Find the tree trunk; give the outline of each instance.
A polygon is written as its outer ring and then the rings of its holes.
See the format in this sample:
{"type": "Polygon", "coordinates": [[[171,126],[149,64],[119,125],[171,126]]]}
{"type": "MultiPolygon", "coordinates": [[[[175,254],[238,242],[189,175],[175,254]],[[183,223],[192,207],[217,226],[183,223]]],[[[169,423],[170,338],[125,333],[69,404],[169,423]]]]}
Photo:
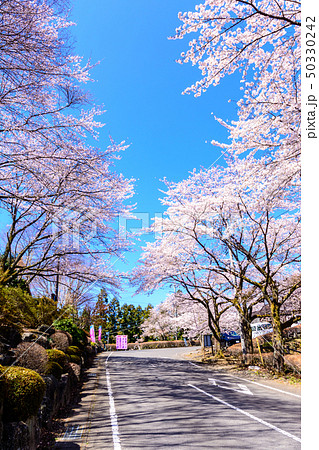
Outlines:
{"type": "Polygon", "coordinates": [[[219,340],[214,337],[213,338],[213,343],[214,353],[217,354],[221,349],[221,345],[220,340],[219,340]]]}
{"type": "Polygon", "coordinates": [[[271,303],[272,320],[273,330],[273,346],[274,350],[273,361],[273,367],[278,371],[282,372],[284,368],[284,355],[283,340],[283,336],[280,319],[279,310],[279,305],[276,303],[271,303]]]}
{"type": "Polygon", "coordinates": [[[244,316],[240,315],[240,321],[241,337],[241,341],[243,357],[243,362],[246,363],[247,361],[247,354],[253,354],[252,332],[250,324],[250,321],[244,316]]]}
{"type": "Polygon", "coordinates": [[[215,318],[210,309],[208,305],[206,307],[208,315],[208,325],[212,333],[212,354],[216,354],[221,348],[220,339],[221,341],[220,335],[219,318],[218,316],[215,318]]]}

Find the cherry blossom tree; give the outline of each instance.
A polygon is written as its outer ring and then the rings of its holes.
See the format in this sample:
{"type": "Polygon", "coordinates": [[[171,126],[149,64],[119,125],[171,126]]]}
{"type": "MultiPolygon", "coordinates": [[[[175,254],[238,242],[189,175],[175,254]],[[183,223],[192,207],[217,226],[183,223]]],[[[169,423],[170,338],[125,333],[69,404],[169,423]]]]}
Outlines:
{"type": "Polygon", "coordinates": [[[277,161],[286,161],[300,154],[300,27],[300,1],[291,0],[207,0],[196,6],[194,12],[178,13],[183,25],[176,29],[175,39],[182,39],[194,33],[194,37],[189,43],[189,50],[181,54],[180,63],[190,62],[201,70],[202,78],[183,92],[194,92],[197,97],[207,90],[209,86],[219,84],[224,76],[231,75],[236,71],[240,73],[244,95],[238,102],[238,120],[230,124],[218,118],[219,122],[229,129],[231,142],[229,145],[213,142],[236,154],[247,152],[254,154],[262,150],[272,154],[277,161]]]}
{"type": "Polygon", "coordinates": [[[171,228],[175,225],[168,218],[165,222],[165,232],[160,240],[147,245],[145,252],[142,258],[143,264],[133,270],[131,281],[137,287],[139,291],[152,291],[163,284],[176,286],[178,294],[169,296],[164,304],[165,310],[169,309],[169,301],[180,312],[188,303],[198,304],[205,313],[206,328],[212,333],[216,341],[215,347],[217,351],[220,347],[220,320],[222,315],[232,305],[220,296],[229,287],[224,287],[225,283],[212,272],[203,267],[192,241],[192,237],[185,234],[189,231],[184,229],[180,234],[171,228]]]}
{"type": "Polygon", "coordinates": [[[181,312],[177,318],[177,322],[179,327],[183,330],[183,336],[189,339],[189,340],[200,339],[202,335],[212,333],[208,325],[207,314],[205,307],[201,303],[192,301],[194,299],[189,298],[184,294],[179,308],[181,312]]]}
{"type": "Polygon", "coordinates": [[[100,111],[96,106],[91,109],[79,109],[88,103],[89,95],[80,88],[79,83],[89,81],[88,64],[81,68],[81,58],[72,55],[67,30],[73,24],[67,20],[67,2],[21,0],[15,1],[7,0],[0,3],[1,16],[0,33],[2,45],[1,70],[0,69],[1,85],[0,105],[1,103],[0,156],[1,178],[7,181],[6,189],[1,189],[1,197],[15,196],[15,192],[10,191],[10,181],[15,188],[14,179],[22,174],[32,176],[40,181],[45,179],[50,166],[56,161],[74,161],[75,157],[81,157],[84,133],[93,133],[100,124],[93,119],[100,111]]]}
{"type": "MultiPolygon", "coordinates": [[[[144,290],[152,289],[162,283],[174,281],[189,289],[188,295],[195,289],[206,289],[210,296],[218,298],[236,309],[239,317],[244,352],[252,352],[251,332],[250,323],[254,319],[256,309],[261,302],[267,302],[270,306],[274,332],[275,361],[278,368],[282,365],[282,331],[285,325],[280,321],[280,311],[283,306],[300,286],[299,280],[288,283],[288,279],[292,280],[291,275],[299,270],[300,258],[300,240],[299,197],[294,185],[288,183],[281,185],[279,180],[274,178],[269,166],[263,159],[249,159],[229,161],[226,168],[216,167],[192,173],[189,178],[178,183],[166,183],[167,191],[163,203],[167,207],[166,216],[162,222],[163,231],[162,238],[154,243],[148,244],[145,250],[143,265],[136,274],[144,290]],[[211,283],[206,282],[211,278],[211,283]]],[[[297,315],[293,320],[298,320],[297,315]]],[[[155,223],[157,230],[159,225],[155,223]]]]}
{"type": "MultiPolygon", "coordinates": [[[[190,193],[195,191],[194,181],[198,184],[204,204],[206,195],[210,198],[210,203],[206,204],[207,217],[201,216],[202,228],[197,227],[195,239],[199,241],[201,246],[215,261],[213,269],[226,277],[228,282],[241,297],[249,286],[255,290],[253,297],[257,300],[261,297],[267,301],[271,309],[274,332],[275,362],[279,369],[282,365],[282,331],[285,326],[280,320],[280,311],[283,306],[300,287],[300,279],[297,275],[300,269],[300,206],[298,192],[293,184],[278,185],[278,180],[274,179],[268,165],[259,160],[250,160],[250,170],[246,160],[228,166],[224,173],[223,180],[219,178],[214,192],[212,184],[213,171],[203,171],[197,176],[193,177],[190,193]],[[212,239],[208,246],[202,239],[209,235],[212,239]],[[229,257],[220,258],[223,250],[229,257]]],[[[189,210],[195,211],[194,205],[188,204],[189,210]]],[[[178,191],[174,191],[174,198],[178,197],[178,191]]],[[[181,189],[177,184],[173,189],[181,189]]],[[[196,200],[196,205],[200,205],[200,200],[196,200]]],[[[181,190],[185,194],[185,185],[181,190]]],[[[299,319],[295,316],[294,321],[299,319]]]]}
{"type": "Polygon", "coordinates": [[[125,146],[112,142],[102,150],[87,143],[98,138],[98,129],[103,125],[95,119],[103,112],[99,107],[90,105],[88,94],[80,85],[89,81],[90,63],[82,65],[80,57],[73,55],[68,30],[72,24],[68,19],[68,1],[5,0],[0,3],[1,24],[0,31],[2,46],[0,76],[1,81],[0,104],[0,205],[10,223],[4,238],[3,253],[1,257],[0,284],[6,284],[16,277],[25,276],[29,282],[40,276],[51,279],[60,271],[61,275],[86,281],[102,280],[112,282],[115,278],[108,260],[101,255],[118,256],[126,244],[118,238],[111,225],[119,214],[129,212],[123,202],[133,194],[132,182],[116,172],[113,166],[125,146]]]}
{"type": "Polygon", "coordinates": [[[145,320],[141,326],[141,328],[143,331],[142,338],[147,338],[165,340],[174,339],[178,330],[178,326],[176,318],[176,311],[173,310],[172,304],[166,302],[162,302],[162,303],[156,306],[152,309],[150,311],[149,317],[145,320]]]}
{"type": "MultiPolygon", "coordinates": [[[[51,172],[55,177],[50,184],[38,183],[32,179],[26,184],[20,176],[13,198],[2,199],[1,205],[10,218],[10,224],[4,239],[4,249],[1,259],[1,269],[0,282],[6,284],[14,277],[25,276],[30,282],[39,275],[48,279],[56,276],[58,266],[61,275],[82,279],[82,281],[93,281],[97,278],[108,282],[114,278],[113,272],[106,269],[110,263],[103,255],[118,256],[127,247],[127,243],[120,239],[111,225],[122,211],[123,215],[129,211],[122,202],[132,194],[132,186],[130,181],[112,171],[111,162],[119,149],[113,146],[102,153],[97,151],[82,162],[77,159],[65,174],[64,165],[56,162],[51,172]],[[33,199],[27,197],[30,190],[33,199]]],[[[51,176],[49,171],[46,182],[51,176]]]]}
{"type": "Polygon", "coordinates": [[[220,333],[225,331],[238,330],[239,322],[237,312],[232,306],[221,299],[217,299],[213,296],[209,296],[208,292],[198,290],[190,293],[184,294],[180,291],[175,297],[175,302],[178,302],[178,311],[179,313],[177,318],[179,326],[183,329],[183,335],[191,339],[196,338],[200,338],[205,334],[213,334],[215,341],[214,347],[217,352],[220,348],[220,333]]]}

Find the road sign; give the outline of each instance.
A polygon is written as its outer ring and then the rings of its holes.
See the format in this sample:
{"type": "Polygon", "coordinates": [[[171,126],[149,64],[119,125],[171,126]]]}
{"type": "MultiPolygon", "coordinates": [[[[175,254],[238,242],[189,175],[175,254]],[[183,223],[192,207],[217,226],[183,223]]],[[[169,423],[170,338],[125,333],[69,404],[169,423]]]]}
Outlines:
{"type": "Polygon", "coordinates": [[[127,349],[128,339],[127,340],[128,336],[126,335],[117,335],[116,338],[116,349],[119,350],[125,350],[127,349]]]}
{"type": "Polygon", "coordinates": [[[204,347],[212,347],[212,335],[205,335],[203,336],[204,340],[204,347]]]}

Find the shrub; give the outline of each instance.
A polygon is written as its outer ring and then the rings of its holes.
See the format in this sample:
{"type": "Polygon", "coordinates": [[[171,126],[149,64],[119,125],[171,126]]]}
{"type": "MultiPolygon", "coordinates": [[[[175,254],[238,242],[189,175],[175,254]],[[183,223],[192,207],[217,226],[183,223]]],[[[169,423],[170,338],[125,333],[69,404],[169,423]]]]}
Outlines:
{"type": "Polygon", "coordinates": [[[60,380],[61,376],[63,372],[63,367],[61,367],[61,365],[54,361],[49,361],[46,368],[45,375],[53,375],[56,379],[60,380]]]}
{"type": "Polygon", "coordinates": [[[33,370],[40,374],[44,374],[47,366],[48,360],[48,356],[46,350],[40,345],[36,343],[22,342],[13,350],[16,358],[17,365],[33,370]]]}
{"type": "Polygon", "coordinates": [[[50,350],[46,350],[48,357],[49,362],[55,362],[59,364],[62,368],[64,373],[65,371],[66,373],[68,366],[68,359],[67,355],[63,352],[57,349],[48,349],[50,350]]]}
{"type": "Polygon", "coordinates": [[[21,367],[9,367],[6,372],[5,377],[5,388],[3,417],[4,421],[11,422],[24,421],[30,417],[36,415],[41,404],[45,391],[46,386],[44,381],[39,374],[32,370],[21,367]]]}
{"type": "Polygon", "coordinates": [[[65,352],[68,347],[72,344],[72,339],[68,332],[62,331],[56,331],[55,333],[51,335],[50,340],[52,347],[53,347],[64,352],[65,352]]]}
{"type": "Polygon", "coordinates": [[[106,351],[115,351],[116,349],[116,344],[106,344],[106,348],[105,346],[106,351]]]}
{"type": "Polygon", "coordinates": [[[80,357],[81,355],[81,351],[77,346],[73,345],[74,346],[70,346],[66,349],[65,353],[68,355],[75,355],[80,357]]]}
{"type": "Polygon", "coordinates": [[[31,295],[21,289],[22,288],[4,286],[0,288],[0,321],[2,325],[18,327],[16,328],[20,329],[24,326],[28,326],[32,327],[35,326],[37,321],[34,306],[34,300],[31,295]]]}
{"type": "Polygon", "coordinates": [[[79,356],[75,355],[69,355],[70,362],[80,365],[81,363],[81,358],[79,356]]]}
{"type": "Polygon", "coordinates": [[[60,330],[68,332],[72,337],[74,345],[82,347],[82,346],[86,345],[87,341],[87,337],[85,331],[76,326],[72,319],[68,318],[66,318],[55,322],[54,325],[57,330],[60,330]]]}
{"type": "Polygon", "coordinates": [[[50,324],[58,317],[59,313],[56,302],[52,299],[47,297],[43,297],[39,298],[34,298],[35,306],[36,306],[35,310],[36,318],[36,326],[39,326],[44,323],[50,323],[50,324]]]}
{"type": "Polygon", "coordinates": [[[1,364],[0,367],[0,405],[4,398],[5,386],[5,369],[1,364]]]}
{"type": "Polygon", "coordinates": [[[5,286],[0,288],[0,321],[2,325],[13,326],[21,330],[24,327],[35,328],[45,322],[50,323],[57,317],[58,313],[56,302],[48,298],[35,298],[31,296],[29,292],[17,286],[5,286]]]}
{"type": "Polygon", "coordinates": [[[176,340],[172,341],[154,341],[144,342],[140,344],[140,348],[143,349],[151,349],[164,348],[181,347],[185,347],[185,344],[183,340],[176,340]]]}
{"type": "Polygon", "coordinates": [[[9,326],[3,325],[1,322],[0,329],[0,342],[7,344],[11,347],[16,347],[22,340],[21,334],[21,330],[22,329],[17,326],[9,326]]]}

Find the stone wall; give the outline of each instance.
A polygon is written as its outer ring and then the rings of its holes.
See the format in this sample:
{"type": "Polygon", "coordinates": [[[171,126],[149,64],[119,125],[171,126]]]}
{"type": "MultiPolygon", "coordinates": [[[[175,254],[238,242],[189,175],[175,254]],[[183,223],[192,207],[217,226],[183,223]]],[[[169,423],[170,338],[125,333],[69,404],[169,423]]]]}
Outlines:
{"type": "Polygon", "coordinates": [[[79,380],[70,373],[62,375],[61,380],[57,380],[53,375],[43,377],[46,383],[46,391],[40,408],[37,415],[27,419],[25,422],[0,422],[0,433],[2,430],[2,438],[0,434],[1,450],[36,450],[38,445],[41,433],[41,428],[46,428],[54,417],[56,417],[61,409],[66,407],[73,401],[72,396],[79,380]]]}
{"type": "MultiPolygon", "coordinates": [[[[82,353],[81,364],[69,363],[67,373],[62,374],[59,380],[54,376],[50,375],[42,376],[46,384],[46,390],[40,407],[37,415],[29,418],[24,422],[7,422],[3,421],[3,402],[0,395],[0,450],[37,450],[40,441],[42,429],[48,429],[53,418],[57,417],[60,411],[68,407],[75,401],[74,394],[78,391],[83,373],[84,369],[91,366],[97,351],[88,345],[82,353]]],[[[0,344],[0,363],[10,365],[14,360],[12,351],[14,347],[10,341],[11,336],[1,336],[2,347],[0,344]]],[[[39,334],[42,330],[26,331],[15,345],[20,342],[36,342],[41,344],[45,348],[50,348],[47,334],[42,332],[39,340],[39,334]]]]}

